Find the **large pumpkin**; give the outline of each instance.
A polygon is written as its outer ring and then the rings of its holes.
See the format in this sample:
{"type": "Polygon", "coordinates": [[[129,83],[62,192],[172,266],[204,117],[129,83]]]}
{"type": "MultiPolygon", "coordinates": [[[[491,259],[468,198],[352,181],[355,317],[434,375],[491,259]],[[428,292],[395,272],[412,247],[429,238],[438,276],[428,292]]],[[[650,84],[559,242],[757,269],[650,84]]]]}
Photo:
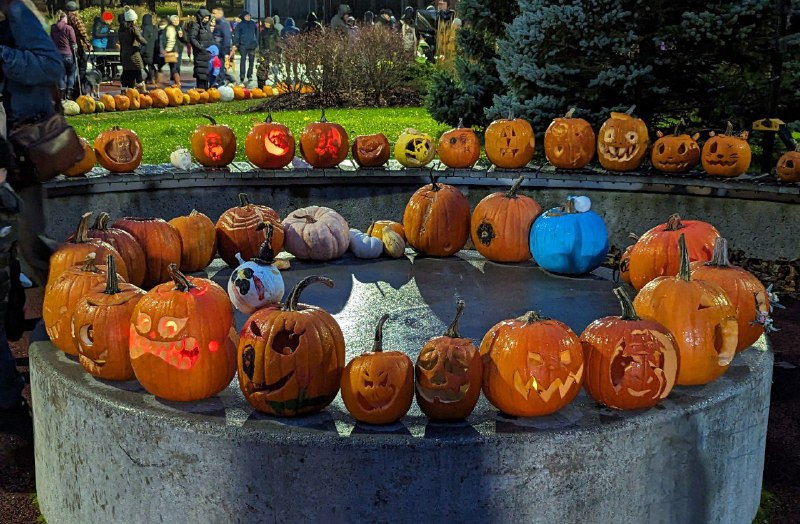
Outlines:
{"type": "Polygon", "coordinates": [[[92,97],[85,95],[81,95],[75,100],[80,109],[80,114],[91,114],[96,112],[97,107],[96,102],[92,97]]]}
{"type": "Polygon", "coordinates": [[[236,153],[236,138],[232,130],[227,125],[218,125],[215,119],[206,115],[202,116],[210,121],[210,125],[198,125],[191,138],[191,148],[193,156],[202,165],[208,167],[225,167],[233,161],[236,153]]]}
{"type": "Polygon", "coordinates": [[[152,99],[152,104],[153,108],[166,108],[169,104],[169,98],[166,92],[162,89],[155,89],[148,94],[152,99]]]}
{"type": "Polygon", "coordinates": [[[563,118],[557,118],[552,121],[545,132],[544,141],[544,149],[547,160],[557,168],[566,169],[580,169],[586,166],[594,157],[596,136],[591,126],[586,120],[579,118],[573,118],[575,108],[571,108],[563,118]]]}
{"type": "Polygon", "coordinates": [[[285,125],[273,122],[271,112],[265,122],[256,124],[246,137],[245,146],[246,155],[249,161],[258,167],[264,169],[281,169],[291,163],[295,155],[295,139],[291,131],[285,125]]]}
{"type": "Polygon", "coordinates": [[[417,402],[423,412],[432,419],[447,420],[457,420],[465,418],[471,414],[480,396],[482,376],[482,362],[480,354],[471,339],[461,337],[458,332],[458,323],[464,309],[464,302],[460,299],[457,303],[456,314],[450,326],[442,336],[430,339],[423,347],[415,364],[415,391],[417,402]]]}
{"type": "Polygon", "coordinates": [[[98,216],[92,228],[88,232],[89,237],[105,241],[116,249],[121,258],[116,261],[117,270],[127,281],[136,286],[141,286],[144,281],[146,270],[146,258],[143,249],[137,240],[127,231],[109,226],[109,213],[101,212],[98,216]],[[121,266],[127,270],[120,270],[121,266]]]}
{"type": "Polygon", "coordinates": [[[668,173],[679,173],[689,171],[695,168],[700,161],[700,149],[697,143],[699,132],[692,136],[680,132],[684,125],[684,121],[682,119],[671,136],[659,131],[657,133],[658,138],[653,146],[651,154],[651,163],[657,170],[668,173]]]}
{"type": "Polygon", "coordinates": [[[358,136],[354,139],[352,149],[352,156],[355,162],[362,168],[372,168],[384,166],[389,159],[391,154],[391,148],[387,138],[384,134],[380,133],[379,134],[358,136]]]}
{"type": "Polygon", "coordinates": [[[300,149],[303,156],[310,165],[316,168],[332,168],[337,166],[346,159],[349,148],[349,141],[347,133],[341,125],[327,121],[324,110],[318,122],[308,124],[303,131],[300,138],[300,149]]]}
{"type": "Polygon", "coordinates": [[[496,167],[503,169],[519,169],[525,167],[533,158],[535,150],[535,136],[532,126],[526,120],[514,117],[512,110],[507,119],[500,119],[493,121],[485,130],[485,151],[488,158],[496,167]]]}
{"type": "Polygon", "coordinates": [[[169,271],[172,281],[158,285],[140,299],[133,312],[129,329],[131,363],[137,379],[148,392],[162,399],[173,401],[196,401],[213,396],[226,388],[233,378],[236,370],[236,347],[238,339],[234,324],[233,309],[225,291],[211,280],[184,276],[174,264],[170,264],[169,271]]]}
{"type": "Polygon", "coordinates": [[[136,305],[145,292],[139,288],[129,283],[120,283],[115,268],[113,256],[109,255],[107,259],[106,287],[93,289],[78,301],[71,319],[71,335],[79,357],[80,364],[92,375],[100,379],[125,381],[135,378],[130,361],[129,348],[130,319],[136,305]]]}
{"type": "Polygon", "coordinates": [[[776,176],[781,180],[785,182],[796,182],[800,181],[800,143],[799,143],[794,151],[788,151],[781,156],[776,167],[776,176]]]}
{"type": "Polygon", "coordinates": [[[454,254],[464,247],[469,236],[470,220],[470,209],[468,200],[458,189],[450,185],[437,183],[437,178],[431,175],[431,184],[423,186],[412,195],[405,208],[403,222],[407,241],[416,250],[424,255],[446,257],[454,254]]]}
{"type": "Polygon", "coordinates": [[[646,154],[649,141],[647,126],[643,120],[631,116],[632,108],[626,113],[611,112],[611,117],[602,125],[597,138],[597,150],[598,158],[602,166],[608,170],[621,172],[635,170],[640,166],[646,154]]]}
{"type": "Polygon", "coordinates": [[[169,106],[174,107],[180,106],[184,103],[184,99],[182,90],[174,85],[173,87],[169,87],[164,90],[167,96],[169,102],[169,106]]]}
{"type": "Polygon", "coordinates": [[[141,94],[139,99],[140,103],[140,108],[143,109],[149,109],[151,108],[153,104],[152,97],[148,94],[141,94]]]}
{"type": "Polygon", "coordinates": [[[85,139],[81,137],[80,142],[84,150],[84,155],[82,159],[74,164],[73,166],[66,170],[63,174],[69,177],[86,175],[96,164],[96,155],[93,146],[85,139]]]}
{"type": "Polygon", "coordinates": [[[682,220],[680,216],[676,214],[669,217],[666,223],[654,227],[641,236],[631,250],[629,260],[629,272],[631,285],[638,290],[657,277],[677,275],[680,264],[680,254],[678,246],[678,239],[681,235],[685,236],[690,261],[709,261],[712,255],[715,240],[720,236],[718,231],[709,223],[692,220],[682,220]]]}
{"type": "Polygon", "coordinates": [[[96,157],[101,166],[113,173],[125,173],[132,172],[141,164],[143,148],[137,133],[129,129],[122,129],[115,126],[110,129],[99,134],[95,140],[94,145],[96,157]]]}
{"type": "Polygon", "coordinates": [[[517,193],[525,177],[521,175],[507,192],[492,193],[480,201],[472,214],[470,230],[472,241],[479,253],[491,261],[513,263],[525,261],[531,258],[529,243],[531,227],[542,211],[538,203],[529,197],[517,193]]]}
{"type": "Polygon", "coordinates": [[[115,101],[113,96],[109,94],[102,94],[99,100],[103,105],[106,112],[115,111],[115,101]]]}
{"type": "Polygon", "coordinates": [[[337,322],[331,315],[321,308],[299,303],[300,295],[308,285],[318,282],[333,287],[333,281],[325,277],[311,276],[300,281],[292,291],[283,307],[267,307],[256,312],[247,321],[242,329],[238,350],[238,374],[240,387],[247,401],[258,411],[279,416],[293,416],[317,412],[329,405],[338,393],[345,361],[345,344],[342,332],[337,322]]]}
{"type": "Polygon", "coordinates": [[[431,162],[436,156],[436,145],[433,138],[429,135],[410,128],[403,131],[399,137],[395,145],[395,159],[402,165],[408,168],[420,168],[425,166],[431,162]]]}
{"type": "Polygon", "coordinates": [[[586,369],[585,387],[590,396],[605,406],[617,409],[638,409],[652,407],[669,395],[676,381],[679,366],[677,346],[671,333],[659,323],[640,319],[623,288],[613,290],[621,302],[622,316],[610,316],[596,320],[586,328],[580,337],[584,352],[586,369]]]}
{"type": "Polygon", "coordinates": [[[114,95],[114,103],[115,111],[119,112],[124,111],[131,109],[130,104],[130,99],[126,96],[122,94],[114,95]]]}
{"type": "Polygon", "coordinates": [[[678,385],[701,385],[709,383],[723,374],[729,366],[735,354],[738,342],[738,326],[735,308],[722,288],[710,281],[691,280],[689,256],[685,236],[681,234],[679,240],[680,268],[677,276],[664,276],[656,278],[641,289],[634,302],[635,309],[642,318],[660,323],[672,333],[677,343],[680,361],[677,381],[678,385]]]}
{"type": "Polygon", "coordinates": [[[490,403],[506,414],[516,416],[540,416],[554,413],[571,402],[580,391],[584,372],[584,360],[580,341],[571,329],[561,322],[541,317],[535,313],[530,312],[518,318],[497,323],[483,338],[480,349],[483,360],[483,391],[490,403]]]}
{"type": "Polygon", "coordinates": [[[389,315],[383,315],[377,325],[374,344],[371,352],[366,352],[352,359],[347,365],[341,378],[342,398],[347,409],[357,421],[372,424],[389,424],[397,421],[409,411],[414,395],[414,365],[407,355],[399,351],[383,351],[383,327],[389,315]]]}
{"type": "Polygon", "coordinates": [[[156,218],[125,217],[114,222],[113,227],[127,231],[135,238],[144,251],[146,271],[142,287],[148,289],[158,284],[169,281],[171,277],[169,266],[172,264],[179,265],[181,261],[182,245],[180,233],[172,226],[162,219],[156,218]]]}
{"type": "Polygon", "coordinates": [[[470,128],[464,127],[463,119],[460,119],[457,127],[442,134],[439,141],[438,152],[440,159],[446,166],[456,169],[472,168],[480,157],[481,152],[480,143],[474,131],[470,128]]]}
{"type": "Polygon", "coordinates": [[[275,228],[273,234],[272,247],[276,254],[283,248],[285,235],[279,215],[271,208],[250,203],[247,194],[239,193],[239,199],[240,205],[229,209],[222,214],[216,224],[217,238],[217,244],[220,256],[230,267],[237,267],[239,262],[236,256],[238,252],[243,260],[248,260],[257,256],[261,246],[266,237],[266,231],[257,228],[262,222],[271,223],[275,228]]]}
{"type": "Polygon", "coordinates": [[[728,122],[725,133],[717,136],[712,130],[709,140],[704,144],[701,157],[703,167],[709,175],[717,176],[736,177],[746,172],[749,168],[752,156],[752,151],[747,141],[749,133],[745,131],[738,136],[734,135],[732,123],[728,122]]]}
{"type": "Polygon", "coordinates": [[[349,226],[346,220],[337,212],[327,207],[311,206],[296,210],[288,215],[283,222],[286,250],[301,260],[327,261],[341,257],[347,250],[349,243],[349,226]]]}
{"type": "Polygon", "coordinates": [[[181,271],[190,273],[200,271],[206,268],[215,257],[217,245],[217,237],[215,224],[204,214],[194,210],[187,216],[176,217],[168,222],[176,229],[180,235],[182,248],[180,267],[181,271]]]}
{"type": "Polygon", "coordinates": [[[735,309],[738,323],[738,337],[737,352],[745,350],[755,343],[764,332],[764,324],[759,320],[768,317],[770,310],[769,294],[761,282],[753,274],[742,268],[731,264],[728,258],[727,240],[719,236],[715,241],[714,251],[711,260],[707,262],[698,261],[691,264],[691,275],[693,279],[713,282],[722,288],[735,309]]]}
{"type": "Polygon", "coordinates": [[[245,314],[251,314],[266,306],[279,303],[283,297],[284,291],[284,282],[279,270],[275,263],[275,253],[272,247],[272,238],[275,227],[269,223],[260,223],[259,229],[266,229],[266,238],[262,245],[258,256],[248,261],[238,257],[240,265],[232,271],[227,287],[228,294],[234,307],[245,314]]]}

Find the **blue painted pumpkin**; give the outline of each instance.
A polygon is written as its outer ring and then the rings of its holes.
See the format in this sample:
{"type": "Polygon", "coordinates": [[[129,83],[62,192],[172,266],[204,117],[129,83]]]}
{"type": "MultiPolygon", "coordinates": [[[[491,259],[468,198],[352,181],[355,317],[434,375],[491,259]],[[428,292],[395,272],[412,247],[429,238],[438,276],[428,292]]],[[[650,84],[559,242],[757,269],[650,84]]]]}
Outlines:
{"type": "Polygon", "coordinates": [[[534,222],[530,236],[530,248],[534,259],[540,267],[550,272],[569,275],[581,275],[592,271],[601,265],[605,258],[609,249],[607,228],[602,218],[593,211],[575,212],[575,201],[571,197],[564,206],[551,209],[544,213],[534,222]]]}

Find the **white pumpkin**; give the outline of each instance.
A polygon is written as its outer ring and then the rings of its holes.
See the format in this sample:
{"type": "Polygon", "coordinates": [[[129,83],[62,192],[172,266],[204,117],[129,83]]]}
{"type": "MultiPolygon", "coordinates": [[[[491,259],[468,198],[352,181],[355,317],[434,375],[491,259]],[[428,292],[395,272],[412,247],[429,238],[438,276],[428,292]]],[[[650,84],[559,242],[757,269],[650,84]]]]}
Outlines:
{"type": "Polygon", "coordinates": [[[274,252],[271,246],[273,228],[271,224],[261,224],[258,229],[267,228],[266,240],[261,245],[259,256],[247,262],[237,252],[236,257],[240,264],[232,273],[229,279],[227,288],[229,297],[234,307],[243,313],[250,314],[267,305],[279,303],[284,295],[284,282],[280,271],[274,263],[274,252]]]}
{"type": "Polygon", "coordinates": [[[334,210],[326,207],[312,206],[305,208],[301,208],[289,214],[283,222],[285,238],[284,245],[285,249],[300,260],[328,261],[341,257],[348,248],[350,241],[349,226],[346,220],[334,210]]]}
{"type": "Polygon", "coordinates": [[[576,212],[581,213],[587,212],[591,210],[592,204],[590,198],[586,196],[571,196],[567,198],[572,200],[576,212]]]}
{"type": "Polygon", "coordinates": [[[231,86],[226,85],[218,88],[220,96],[220,100],[223,102],[229,102],[234,100],[234,92],[231,86]]]}
{"type": "Polygon", "coordinates": [[[379,258],[382,254],[384,249],[383,242],[379,239],[366,234],[357,229],[350,229],[349,233],[350,241],[349,249],[355,257],[363,259],[372,259],[379,258]]]}
{"type": "Polygon", "coordinates": [[[65,100],[61,102],[65,116],[75,116],[81,113],[79,105],[75,101],[69,100],[65,100]]]}
{"type": "Polygon", "coordinates": [[[186,171],[190,170],[192,163],[192,155],[187,149],[183,148],[179,148],[170,154],[170,161],[172,165],[176,168],[181,170],[186,171]]]}
{"type": "Polygon", "coordinates": [[[383,231],[381,244],[387,255],[393,258],[401,258],[405,253],[405,242],[399,234],[389,228],[385,228],[383,231]]]}

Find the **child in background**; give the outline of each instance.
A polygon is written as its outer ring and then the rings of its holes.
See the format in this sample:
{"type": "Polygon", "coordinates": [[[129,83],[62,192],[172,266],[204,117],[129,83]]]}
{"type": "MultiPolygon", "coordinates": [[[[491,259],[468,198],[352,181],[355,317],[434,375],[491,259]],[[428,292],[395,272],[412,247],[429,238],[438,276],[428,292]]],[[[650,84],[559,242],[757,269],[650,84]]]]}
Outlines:
{"type": "Polygon", "coordinates": [[[216,87],[222,64],[219,54],[219,50],[216,45],[212,45],[207,48],[207,50],[211,55],[211,59],[209,60],[208,79],[208,83],[209,87],[216,87]]]}

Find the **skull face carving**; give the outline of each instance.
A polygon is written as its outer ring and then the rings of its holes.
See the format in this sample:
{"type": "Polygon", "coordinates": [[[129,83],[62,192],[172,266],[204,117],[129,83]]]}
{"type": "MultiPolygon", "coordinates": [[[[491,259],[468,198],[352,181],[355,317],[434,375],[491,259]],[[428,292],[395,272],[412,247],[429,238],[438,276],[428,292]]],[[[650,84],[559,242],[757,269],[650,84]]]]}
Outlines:
{"type": "Polygon", "coordinates": [[[544,144],[545,154],[549,162],[559,169],[579,169],[584,167],[594,158],[595,148],[595,135],[589,123],[583,119],[571,117],[572,109],[565,118],[557,118],[552,121],[545,133],[544,144]]]}
{"type": "Polygon", "coordinates": [[[610,118],[603,124],[598,135],[597,146],[598,157],[602,166],[610,171],[629,171],[638,168],[645,156],[649,139],[646,124],[641,119],[635,118],[625,113],[612,112],[610,118]]]}
{"type": "Polygon", "coordinates": [[[675,173],[688,171],[694,168],[700,162],[700,149],[697,143],[700,134],[690,136],[685,134],[679,135],[664,135],[660,130],[657,134],[659,138],[654,144],[651,155],[651,161],[654,167],[662,172],[675,173]]]}
{"type": "Polygon", "coordinates": [[[395,159],[401,164],[406,167],[413,168],[417,168],[425,166],[433,160],[436,154],[435,142],[431,136],[412,129],[406,129],[400,136],[395,146],[395,159]]]}

